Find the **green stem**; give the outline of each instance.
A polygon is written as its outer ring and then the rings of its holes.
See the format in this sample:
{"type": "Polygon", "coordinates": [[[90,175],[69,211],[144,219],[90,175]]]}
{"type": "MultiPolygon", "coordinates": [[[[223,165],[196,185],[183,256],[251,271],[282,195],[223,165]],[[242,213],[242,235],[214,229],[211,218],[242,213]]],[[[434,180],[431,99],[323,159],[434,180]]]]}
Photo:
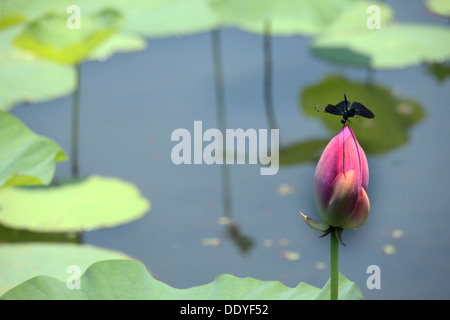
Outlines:
{"type": "Polygon", "coordinates": [[[332,300],[338,300],[338,290],[339,266],[338,268],[339,262],[339,243],[337,238],[335,234],[335,230],[333,230],[330,235],[331,235],[330,254],[330,279],[331,283],[330,298],[332,300]]]}
{"type": "Polygon", "coordinates": [[[75,90],[72,97],[72,111],[71,122],[72,120],[71,129],[71,172],[72,178],[78,178],[79,173],[78,152],[79,128],[79,112],[80,102],[79,104],[80,98],[80,70],[81,68],[79,63],[75,67],[75,90]]]}

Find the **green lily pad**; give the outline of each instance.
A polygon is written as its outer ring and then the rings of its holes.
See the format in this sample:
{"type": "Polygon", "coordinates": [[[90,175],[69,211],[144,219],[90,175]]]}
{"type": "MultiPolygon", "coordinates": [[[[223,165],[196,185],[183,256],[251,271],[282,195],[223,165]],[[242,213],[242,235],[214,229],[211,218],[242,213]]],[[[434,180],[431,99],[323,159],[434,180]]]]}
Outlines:
{"type": "Polygon", "coordinates": [[[276,35],[293,35],[298,34],[313,35],[323,31],[336,17],[356,3],[354,0],[341,0],[337,1],[317,0],[313,1],[305,0],[219,0],[211,3],[214,12],[222,19],[223,23],[241,28],[244,30],[261,34],[265,32],[265,24],[270,23],[270,33],[276,35]]]}
{"type": "Polygon", "coordinates": [[[73,232],[86,231],[106,227],[111,227],[130,222],[142,217],[150,209],[150,203],[140,193],[137,187],[130,183],[114,178],[107,178],[96,176],[92,176],[83,181],[56,187],[34,188],[8,188],[0,191],[0,222],[6,226],[12,228],[28,230],[38,232],[73,232]]]}
{"type": "Polygon", "coordinates": [[[75,84],[75,80],[74,69],[70,66],[56,64],[46,60],[37,58],[35,54],[24,52],[12,46],[12,39],[18,35],[21,29],[18,25],[1,31],[0,34],[0,110],[8,110],[20,103],[30,103],[46,101],[64,96],[73,91],[75,84]]]}
{"type": "Polygon", "coordinates": [[[1,224],[0,225],[0,243],[4,244],[11,243],[37,242],[66,243],[73,243],[78,244],[82,243],[82,234],[74,232],[56,233],[43,233],[35,232],[24,230],[19,230],[7,227],[1,224]]]}
{"type": "Polygon", "coordinates": [[[436,63],[429,65],[427,68],[427,72],[435,78],[438,83],[441,83],[446,81],[446,79],[450,77],[450,63],[436,63]]]}
{"type": "Polygon", "coordinates": [[[429,63],[442,62],[450,59],[450,31],[448,28],[432,26],[421,24],[406,24],[387,27],[379,30],[357,34],[351,36],[331,37],[320,37],[313,43],[312,52],[318,56],[334,62],[367,67],[375,69],[395,69],[408,67],[423,63],[429,63]],[[344,48],[355,54],[367,57],[366,62],[361,65],[360,61],[355,62],[352,55],[342,54],[337,54],[336,49],[344,48]]]}
{"type": "Polygon", "coordinates": [[[351,118],[351,125],[359,142],[367,154],[376,154],[387,152],[399,147],[407,142],[411,127],[424,118],[424,111],[419,104],[413,101],[395,97],[390,90],[380,85],[370,85],[363,83],[353,82],[341,76],[329,76],[320,83],[304,89],[299,100],[300,106],[304,114],[320,119],[335,135],[342,127],[339,116],[315,111],[315,106],[322,104],[336,104],[344,99],[343,95],[345,92],[349,101],[358,101],[375,113],[375,119],[351,118]]]}
{"type": "Polygon", "coordinates": [[[433,13],[442,16],[446,17],[450,17],[450,2],[446,0],[426,0],[426,5],[429,10],[433,13]]]}
{"type": "Polygon", "coordinates": [[[74,4],[78,5],[83,12],[87,14],[103,8],[111,8],[120,12],[124,18],[124,22],[121,30],[128,33],[136,34],[147,37],[156,37],[181,36],[195,33],[208,31],[218,26],[218,19],[211,9],[209,0],[136,0],[98,0],[94,1],[88,0],[74,0],[74,4]]]}
{"type": "Polygon", "coordinates": [[[374,10],[379,10],[379,21],[380,27],[382,30],[394,22],[394,10],[388,5],[381,2],[358,1],[339,14],[336,18],[332,20],[318,37],[349,36],[362,32],[368,32],[377,30],[379,29],[372,29],[372,23],[376,22],[375,15],[378,13],[374,10]]]}
{"type": "Polygon", "coordinates": [[[101,260],[122,259],[132,259],[119,251],[108,250],[89,245],[63,244],[57,244],[31,243],[29,244],[4,244],[0,245],[0,268],[2,271],[0,274],[0,295],[23,282],[35,276],[42,275],[50,276],[65,282],[70,275],[66,273],[68,266],[75,265],[80,268],[80,275],[93,263],[101,260]]]}
{"type": "Polygon", "coordinates": [[[23,32],[14,40],[14,44],[23,49],[28,50],[43,58],[62,63],[71,64],[78,64],[88,56],[93,49],[118,30],[122,22],[122,16],[117,12],[110,9],[105,9],[96,14],[81,18],[80,29],[70,29],[67,25],[68,15],[50,13],[40,19],[29,23],[23,32]]]}
{"type": "MultiPolygon", "coordinates": [[[[361,292],[355,283],[348,280],[343,275],[339,273],[339,277],[338,298],[340,300],[364,300],[361,292]]],[[[331,289],[331,282],[329,279],[315,299],[318,300],[329,300],[331,289]]]]}
{"type": "MultiPolygon", "coordinates": [[[[98,262],[90,266],[80,279],[80,290],[68,290],[66,283],[54,278],[46,276],[39,276],[31,279],[21,284],[4,294],[0,299],[80,299],[103,300],[110,299],[119,300],[123,299],[188,300],[256,300],[279,299],[285,300],[290,299],[321,299],[326,297],[327,285],[323,290],[301,282],[296,288],[290,288],[277,281],[263,281],[250,278],[238,278],[231,275],[219,275],[213,282],[203,285],[186,289],[177,289],[153,278],[144,265],[137,261],[129,260],[111,260],[98,262]]],[[[356,285],[341,275],[339,281],[339,299],[362,299],[362,295],[356,285]]]]}
{"type": "Polygon", "coordinates": [[[0,110],[0,188],[5,187],[23,185],[46,185],[50,183],[53,177],[55,169],[55,163],[66,160],[67,158],[64,152],[56,143],[49,139],[35,134],[30,130],[17,118],[5,111],[0,110]]]}
{"type": "Polygon", "coordinates": [[[380,29],[368,28],[368,21],[371,17],[366,13],[367,4],[361,3],[339,16],[327,30],[316,37],[313,42],[311,48],[313,54],[331,62],[375,69],[394,69],[408,67],[422,63],[429,63],[442,62],[450,59],[450,30],[444,27],[424,24],[397,24],[392,21],[392,12],[389,7],[380,3],[376,5],[380,10],[380,29]]]}
{"type": "Polygon", "coordinates": [[[0,29],[3,27],[8,27],[14,24],[37,19],[50,12],[66,13],[66,9],[73,3],[69,0],[60,0],[56,1],[52,0],[2,0],[0,8],[0,29]]]}
{"type": "MultiPolygon", "coordinates": [[[[2,23],[7,27],[16,23],[37,21],[48,14],[57,15],[66,19],[66,22],[71,16],[75,12],[67,9],[71,6],[76,6],[79,8],[81,20],[84,28],[85,17],[89,17],[88,22],[100,11],[110,9],[116,9],[119,13],[123,7],[124,9],[129,2],[112,1],[108,0],[106,1],[60,0],[56,1],[52,0],[35,0],[31,1],[25,0],[6,1],[0,17],[0,30],[2,27],[2,23]]],[[[113,34],[97,45],[89,54],[89,59],[94,59],[103,61],[111,57],[114,53],[121,52],[133,52],[142,50],[146,47],[146,43],[144,39],[137,35],[125,32],[119,32],[113,34]]]]}
{"type": "Polygon", "coordinates": [[[11,15],[9,16],[0,18],[0,30],[11,27],[12,26],[16,24],[20,23],[24,21],[24,19],[22,16],[18,15],[11,15]]]}
{"type": "Polygon", "coordinates": [[[211,9],[209,0],[154,0],[150,1],[144,0],[136,0],[132,1],[127,1],[119,2],[118,6],[126,19],[123,30],[149,37],[155,37],[178,36],[208,31],[217,27],[219,23],[218,19],[211,9]]]}
{"type": "Polygon", "coordinates": [[[146,41],[142,37],[129,33],[122,32],[118,32],[108,38],[92,50],[86,59],[104,61],[110,58],[115,54],[123,52],[124,53],[135,52],[143,50],[146,48],[146,41]]]}

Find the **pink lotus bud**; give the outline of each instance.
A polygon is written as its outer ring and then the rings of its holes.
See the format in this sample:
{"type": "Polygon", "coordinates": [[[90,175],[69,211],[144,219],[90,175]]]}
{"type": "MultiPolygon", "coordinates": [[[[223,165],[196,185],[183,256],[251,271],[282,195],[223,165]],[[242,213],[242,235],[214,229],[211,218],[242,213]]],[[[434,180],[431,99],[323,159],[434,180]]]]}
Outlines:
{"type": "Polygon", "coordinates": [[[368,217],[370,206],[366,190],[368,186],[369,174],[367,160],[364,151],[360,146],[351,128],[345,125],[340,132],[330,141],[322,154],[317,166],[314,178],[314,197],[318,211],[324,223],[332,227],[350,230],[356,229],[362,226],[368,217]]]}
{"type": "Polygon", "coordinates": [[[362,226],[365,222],[368,216],[370,208],[369,200],[366,192],[369,177],[367,160],[364,151],[360,146],[351,128],[344,126],[340,132],[329,142],[322,154],[316,169],[314,180],[314,196],[317,208],[323,221],[317,221],[308,217],[301,212],[300,213],[307,225],[316,230],[324,232],[323,237],[333,231],[337,238],[342,245],[346,245],[341,241],[341,234],[344,229],[353,230],[362,226]]]}

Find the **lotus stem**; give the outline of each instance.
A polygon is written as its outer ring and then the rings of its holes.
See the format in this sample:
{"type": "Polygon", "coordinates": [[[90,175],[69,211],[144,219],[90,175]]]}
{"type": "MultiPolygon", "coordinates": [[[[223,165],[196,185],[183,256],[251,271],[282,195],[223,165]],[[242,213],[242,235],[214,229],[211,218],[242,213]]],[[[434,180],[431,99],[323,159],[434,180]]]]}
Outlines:
{"type": "Polygon", "coordinates": [[[339,261],[339,242],[334,231],[329,234],[331,235],[330,254],[330,282],[331,286],[330,293],[330,300],[338,300],[339,268],[338,269],[339,261]]]}

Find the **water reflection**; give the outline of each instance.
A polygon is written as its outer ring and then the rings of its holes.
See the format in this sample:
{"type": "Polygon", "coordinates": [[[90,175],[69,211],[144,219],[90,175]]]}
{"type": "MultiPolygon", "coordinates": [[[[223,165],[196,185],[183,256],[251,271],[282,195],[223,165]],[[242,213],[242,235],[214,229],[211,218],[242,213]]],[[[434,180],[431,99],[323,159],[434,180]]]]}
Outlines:
{"type": "MultiPolygon", "coordinates": [[[[231,184],[231,178],[230,167],[226,164],[220,165],[221,175],[222,202],[223,210],[223,216],[227,218],[224,224],[227,228],[226,233],[227,237],[237,246],[241,253],[247,254],[254,245],[253,240],[242,232],[240,228],[233,220],[233,212],[231,184]]],[[[226,112],[225,93],[221,44],[221,29],[216,29],[211,32],[213,59],[216,97],[216,107],[218,128],[221,132],[225,132],[226,128],[226,112]]]]}
{"type": "Polygon", "coordinates": [[[269,129],[279,129],[275,116],[273,103],[272,84],[273,75],[272,58],[272,53],[271,34],[270,27],[271,29],[271,24],[269,20],[265,20],[264,24],[263,41],[264,65],[264,97],[265,109],[268,122],[269,126],[269,129]]]}

